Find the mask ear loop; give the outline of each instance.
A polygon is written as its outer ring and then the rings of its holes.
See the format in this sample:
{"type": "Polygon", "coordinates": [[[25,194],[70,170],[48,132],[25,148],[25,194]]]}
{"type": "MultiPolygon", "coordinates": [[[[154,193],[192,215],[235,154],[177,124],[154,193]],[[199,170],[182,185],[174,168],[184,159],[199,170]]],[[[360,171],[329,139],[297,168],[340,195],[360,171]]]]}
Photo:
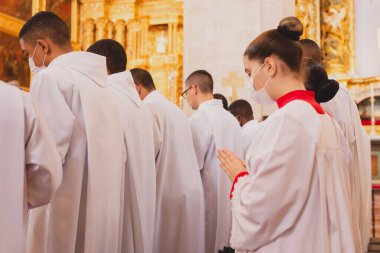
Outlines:
{"type": "Polygon", "coordinates": [[[45,65],[45,61],[47,54],[48,53],[46,53],[43,59],[43,63],[42,66],[44,66],[45,65]]]}
{"type": "Polygon", "coordinates": [[[37,48],[38,48],[39,44],[37,43],[34,50],[31,58],[33,59],[34,56],[37,48]]]}

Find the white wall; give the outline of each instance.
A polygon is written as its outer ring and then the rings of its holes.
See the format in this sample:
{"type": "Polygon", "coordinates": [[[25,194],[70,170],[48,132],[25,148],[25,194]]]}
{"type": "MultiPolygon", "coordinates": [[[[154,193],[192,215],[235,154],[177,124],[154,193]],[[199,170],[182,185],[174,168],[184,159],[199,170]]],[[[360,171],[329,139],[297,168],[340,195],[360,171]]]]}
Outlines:
{"type": "Polygon", "coordinates": [[[355,72],[358,77],[367,77],[376,75],[380,75],[380,30],[377,38],[377,29],[380,29],[380,0],[355,0],[354,4],[355,14],[354,19],[355,17],[355,50],[356,48],[355,72]]]}
{"type": "MultiPolygon", "coordinates": [[[[244,70],[242,58],[244,50],[253,39],[263,31],[276,28],[280,20],[284,17],[294,15],[294,11],[295,7],[294,0],[184,0],[184,79],[192,72],[199,69],[204,69],[210,72],[214,79],[215,84],[214,93],[218,92],[228,96],[228,90],[221,85],[223,79],[226,78],[231,71],[236,71],[242,78],[244,75],[244,70]]],[[[269,113],[272,109],[265,108],[263,109],[256,105],[254,107],[255,116],[259,117],[263,114],[269,113]]],[[[248,99],[248,95],[244,83],[242,85],[238,92],[238,97],[248,99]]],[[[189,109],[185,101],[184,109],[189,113],[189,109]]]]}

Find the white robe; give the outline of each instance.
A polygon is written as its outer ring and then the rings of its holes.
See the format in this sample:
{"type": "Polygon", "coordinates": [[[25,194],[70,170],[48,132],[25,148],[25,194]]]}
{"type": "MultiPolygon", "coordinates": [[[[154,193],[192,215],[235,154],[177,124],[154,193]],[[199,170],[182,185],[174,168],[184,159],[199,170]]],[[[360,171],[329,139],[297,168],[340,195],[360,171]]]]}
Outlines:
{"type": "Polygon", "coordinates": [[[242,137],[241,128],[236,119],[228,111],[224,110],[221,100],[214,99],[200,104],[198,111],[190,118],[194,143],[203,184],[205,197],[206,219],[206,253],[213,253],[224,247],[229,245],[231,228],[231,206],[229,197],[229,193],[232,185],[230,180],[219,167],[216,156],[216,150],[222,148],[227,148],[243,159],[242,137]]]}
{"type": "Polygon", "coordinates": [[[249,174],[238,179],[234,187],[232,201],[232,214],[233,218],[231,244],[238,252],[245,250],[258,253],[278,253],[282,252],[303,253],[355,253],[351,219],[352,219],[348,167],[350,162],[350,156],[346,156],[340,144],[344,137],[338,126],[328,114],[317,114],[313,107],[305,101],[295,100],[290,102],[270,116],[261,126],[247,157],[249,174]]]}
{"type": "Polygon", "coordinates": [[[242,126],[242,137],[243,145],[244,157],[247,152],[250,146],[255,144],[252,141],[254,138],[260,126],[260,124],[258,121],[254,120],[251,120],[247,122],[242,126]]]}
{"type": "Polygon", "coordinates": [[[0,81],[0,137],[2,144],[0,147],[0,200],[1,204],[0,211],[0,252],[24,253],[26,250],[26,239],[28,216],[28,209],[44,205],[50,201],[61,182],[62,178],[62,168],[59,156],[52,137],[42,113],[29,95],[0,81]]]}
{"type": "Polygon", "coordinates": [[[204,252],[204,201],[202,185],[193,144],[190,125],[185,115],[180,109],[170,102],[155,90],[147,95],[143,101],[150,109],[160,132],[160,138],[162,142],[156,162],[157,173],[156,212],[156,218],[154,248],[153,252],[159,253],[168,252],[179,252],[183,253],[204,252]]]}
{"type": "Polygon", "coordinates": [[[155,140],[154,129],[155,124],[148,109],[142,102],[136,90],[134,82],[130,71],[126,71],[107,76],[108,80],[109,88],[115,93],[119,100],[120,106],[120,115],[124,129],[125,141],[127,149],[127,162],[125,167],[124,204],[124,215],[122,236],[123,240],[121,252],[150,253],[153,248],[156,188],[156,175],[155,158],[156,154],[155,147],[159,145],[159,140],[155,140]]]}
{"type": "Polygon", "coordinates": [[[36,75],[32,81],[31,94],[40,104],[54,137],[63,165],[63,181],[50,205],[33,210],[30,215],[30,221],[28,231],[28,252],[69,253],[75,252],[102,253],[107,252],[111,253],[117,252],[122,240],[118,237],[121,224],[121,200],[122,196],[121,187],[124,182],[122,175],[125,169],[126,152],[124,143],[123,130],[117,113],[118,109],[114,95],[109,89],[105,89],[107,78],[106,61],[105,57],[85,52],[71,52],[55,58],[48,67],[36,75]]]}
{"type": "Polygon", "coordinates": [[[335,118],[342,130],[349,144],[353,158],[353,166],[351,172],[352,197],[353,209],[357,226],[359,230],[360,236],[358,244],[363,248],[357,252],[366,252],[369,243],[371,218],[372,195],[371,184],[371,154],[370,139],[363,128],[361,124],[360,116],[355,102],[347,89],[341,86],[335,97],[327,103],[322,104],[322,106],[325,110],[327,112],[335,118]]]}

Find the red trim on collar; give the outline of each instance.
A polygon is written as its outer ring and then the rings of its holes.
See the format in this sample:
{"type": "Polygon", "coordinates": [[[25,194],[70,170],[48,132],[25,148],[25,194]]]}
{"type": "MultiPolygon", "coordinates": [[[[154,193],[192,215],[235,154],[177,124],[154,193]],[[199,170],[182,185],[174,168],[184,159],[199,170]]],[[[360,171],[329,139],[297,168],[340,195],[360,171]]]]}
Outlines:
{"type": "Polygon", "coordinates": [[[315,100],[315,93],[312,91],[300,90],[296,90],[286,94],[279,98],[278,97],[277,104],[280,109],[290,102],[291,102],[295,100],[301,100],[306,102],[310,104],[315,110],[318,114],[323,114],[325,113],[323,109],[319,103],[315,100]]]}

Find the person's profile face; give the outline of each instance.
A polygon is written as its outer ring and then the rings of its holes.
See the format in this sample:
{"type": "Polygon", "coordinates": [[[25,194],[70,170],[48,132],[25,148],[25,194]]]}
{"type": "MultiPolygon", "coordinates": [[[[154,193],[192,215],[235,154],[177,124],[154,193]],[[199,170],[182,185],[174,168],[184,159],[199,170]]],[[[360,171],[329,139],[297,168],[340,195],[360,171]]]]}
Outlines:
{"type": "Polygon", "coordinates": [[[267,79],[263,72],[265,65],[258,60],[252,60],[248,59],[245,55],[244,59],[244,63],[245,73],[247,74],[247,78],[252,81],[253,88],[257,91],[261,89],[264,85],[267,79]]]}
{"type": "Polygon", "coordinates": [[[35,64],[35,65],[39,67],[43,65],[43,63],[46,53],[45,46],[41,43],[37,41],[33,45],[27,41],[23,40],[25,39],[20,39],[20,46],[24,57],[28,58],[32,58],[35,64]]]}
{"type": "Polygon", "coordinates": [[[195,85],[191,83],[187,83],[185,87],[186,88],[184,93],[183,95],[184,97],[187,101],[190,107],[194,110],[196,110],[198,106],[197,107],[196,98],[196,85],[195,85]]]}

